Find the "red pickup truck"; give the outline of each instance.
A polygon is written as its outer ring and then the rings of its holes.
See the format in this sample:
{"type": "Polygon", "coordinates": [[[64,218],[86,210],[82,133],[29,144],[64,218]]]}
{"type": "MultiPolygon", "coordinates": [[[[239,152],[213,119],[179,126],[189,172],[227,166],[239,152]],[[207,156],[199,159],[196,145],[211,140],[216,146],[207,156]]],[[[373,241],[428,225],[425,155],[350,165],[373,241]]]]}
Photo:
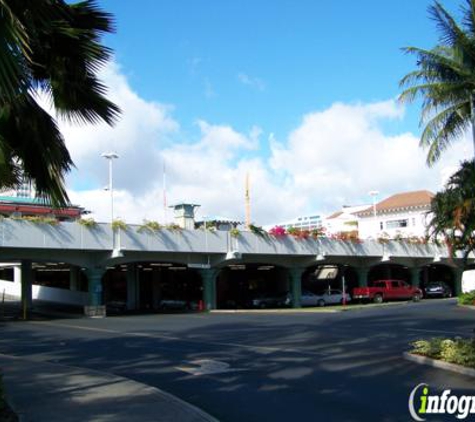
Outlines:
{"type": "Polygon", "coordinates": [[[398,280],[379,280],[374,282],[373,282],[371,287],[362,287],[354,288],[352,294],[354,300],[361,300],[372,301],[376,303],[382,303],[383,301],[407,299],[411,299],[418,302],[423,297],[423,293],[421,289],[411,286],[404,281],[398,280]]]}

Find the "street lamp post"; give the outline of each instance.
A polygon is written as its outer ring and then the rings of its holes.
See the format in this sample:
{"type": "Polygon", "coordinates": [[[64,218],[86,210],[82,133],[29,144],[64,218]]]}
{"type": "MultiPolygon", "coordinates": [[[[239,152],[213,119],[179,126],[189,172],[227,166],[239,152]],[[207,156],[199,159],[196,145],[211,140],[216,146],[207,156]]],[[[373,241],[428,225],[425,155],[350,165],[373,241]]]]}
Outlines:
{"type": "Polygon", "coordinates": [[[111,223],[113,222],[114,218],[114,208],[113,187],[113,170],[112,163],[113,159],[115,159],[120,158],[118,154],[114,152],[108,152],[106,153],[102,153],[101,156],[105,158],[109,161],[109,181],[107,189],[110,191],[111,203],[111,223]]]}

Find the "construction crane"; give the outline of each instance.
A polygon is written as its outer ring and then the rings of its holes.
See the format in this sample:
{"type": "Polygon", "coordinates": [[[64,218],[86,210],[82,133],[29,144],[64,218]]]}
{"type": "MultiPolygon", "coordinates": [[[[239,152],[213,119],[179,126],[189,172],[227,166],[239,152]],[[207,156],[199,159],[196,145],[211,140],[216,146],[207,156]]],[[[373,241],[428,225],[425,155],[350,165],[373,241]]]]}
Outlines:
{"type": "Polygon", "coordinates": [[[245,186],[245,223],[247,228],[249,228],[251,224],[251,214],[250,193],[250,177],[249,172],[246,173],[245,186]]]}

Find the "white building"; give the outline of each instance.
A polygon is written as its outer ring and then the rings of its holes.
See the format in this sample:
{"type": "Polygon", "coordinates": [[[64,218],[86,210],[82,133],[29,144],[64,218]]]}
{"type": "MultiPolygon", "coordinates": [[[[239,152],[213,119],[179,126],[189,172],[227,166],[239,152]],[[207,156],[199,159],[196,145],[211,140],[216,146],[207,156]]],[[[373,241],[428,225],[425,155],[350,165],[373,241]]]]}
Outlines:
{"type": "Polygon", "coordinates": [[[415,236],[420,237],[425,236],[426,232],[428,218],[427,215],[431,207],[431,203],[434,193],[424,190],[396,194],[376,204],[354,214],[358,220],[359,238],[376,238],[386,234],[390,238],[401,236],[405,238],[415,236]]]}
{"type": "Polygon", "coordinates": [[[323,219],[323,227],[325,228],[328,235],[340,233],[345,232],[351,232],[359,230],[359,217],[356,216],[355,213],[368,209],[370,205],[366,204],[365,205],[351,206],[343,206],[342,210],[334,213],[330,215],[323,219]]]}
{"type": "Polygon", "coordinates": [[[290,228],[297,228],[303,230],[311,230],[323,227],[322,226],[322,219],[320,215],[316,214],[313,214],[305,216],[300,216],[290,220],[276,224],[264,226],[264,230],[269,230],[275,226],[279,226],[285,228],[286,230],[290,228]]]}

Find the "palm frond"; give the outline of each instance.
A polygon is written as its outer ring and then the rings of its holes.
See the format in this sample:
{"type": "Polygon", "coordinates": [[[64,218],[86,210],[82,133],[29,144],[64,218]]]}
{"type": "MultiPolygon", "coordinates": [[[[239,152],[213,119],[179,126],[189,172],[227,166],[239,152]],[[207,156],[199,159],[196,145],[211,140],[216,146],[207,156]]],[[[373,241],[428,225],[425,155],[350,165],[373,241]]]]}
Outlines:
{"type": "Polygon", "coordinates": [[[25,95],[13,103],[4,103],[0,109],[0,131],[2,143],[10,152],[10,166],[13,160],[21,164],[24,176],[34,182],[38,193],[47,197],[56,205],[65,205],[69,202],[64,183],[64,174],[70,170],[73,164],[65,145],[64,140],[53,118],[37,104],[31,96],[25,95]]]}

